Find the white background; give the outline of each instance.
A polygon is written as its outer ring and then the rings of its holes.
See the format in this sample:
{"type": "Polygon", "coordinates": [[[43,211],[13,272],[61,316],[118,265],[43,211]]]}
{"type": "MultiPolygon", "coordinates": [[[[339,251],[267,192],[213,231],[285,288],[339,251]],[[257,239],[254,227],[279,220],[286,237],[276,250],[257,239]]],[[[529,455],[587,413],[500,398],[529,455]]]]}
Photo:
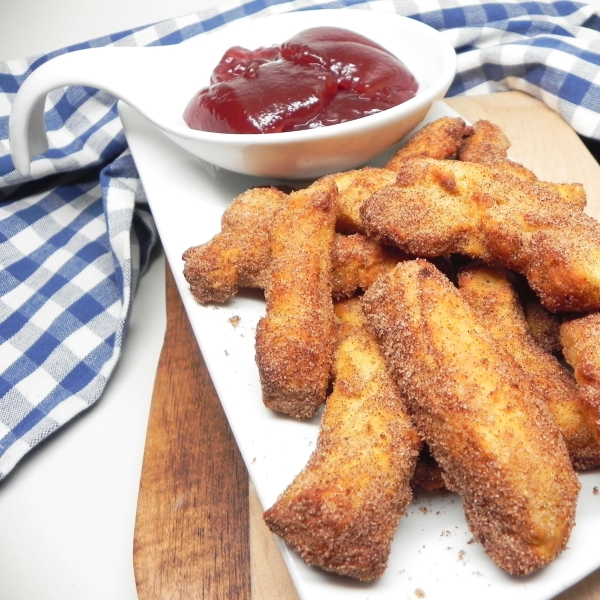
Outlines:
{"type": "MultiPolygon", "coordinates": [[[[154,377],[165,329],[164,261],[160,253],[142,280],[134,301],[131,325],[125,341],[122,359],[104,394],[95,406],[57,433],[30,454],[0,486],[0,600],[137,600],[133,571],[133,531],[146,428],[154,377]]],[[[18,58],[59,48],[63,46],[217,5],[218,0],[102,0],[91,2],[84,0],[0,0],[0,60],[18,58]]]]}

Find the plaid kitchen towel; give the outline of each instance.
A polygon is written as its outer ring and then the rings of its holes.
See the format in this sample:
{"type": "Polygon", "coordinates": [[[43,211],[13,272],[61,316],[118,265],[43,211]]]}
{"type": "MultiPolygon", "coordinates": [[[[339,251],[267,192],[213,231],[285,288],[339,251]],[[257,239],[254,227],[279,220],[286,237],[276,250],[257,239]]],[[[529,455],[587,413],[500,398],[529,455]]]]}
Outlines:
{"type": "Polygon", "coordinates": [[[157,236],[155,228],[116,110],[116,98],[102,91],[75,86],[49,94],[45,117],[51,149],[34,159],[30,177],[19,176],[12,163],[8,141],[8,118],[12,100],[26,76],[44,62],[61,53],[97,46],[144,46],[174,44],[237,20],[296,10],[329,8],[385,11],[415,18],[443,32],[458,51],[458,71],[448,95],[489,93],[513,89],[526,91],[557,111],[583,136],[600,139],[600,12],[588,5],[569,1],[535,2],[468,0],[336,0],[320,2],[308,0],[255,0],[223,4],[213,9],[90,41],[45,55],[0,64],[0,479],[4,478],[28,451],[98,399],[120,356],[137,278],[144,269],[157,236]]]}

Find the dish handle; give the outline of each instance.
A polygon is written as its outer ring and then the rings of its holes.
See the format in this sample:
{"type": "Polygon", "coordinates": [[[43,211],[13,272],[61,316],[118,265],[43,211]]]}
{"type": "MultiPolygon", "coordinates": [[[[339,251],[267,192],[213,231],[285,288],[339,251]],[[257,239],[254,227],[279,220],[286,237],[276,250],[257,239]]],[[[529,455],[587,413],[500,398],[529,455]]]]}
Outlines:
{"type": "Polygon", "coordinates": [[[132,85],[132,74],[137,72],[136,68],[140,61],[140,48],[97,48],[85,49],[63,54],[49,60],[33,71],[23,83],[15,97],[9,119],[9,141],[14,166],[24,177],[30,174],[31,158],[46,151],[49,147],[48,138],[44,120],[45,103],[47,94],[54,89],[74,85],[88,86],[104,90],[125,100],[132,85]]]}

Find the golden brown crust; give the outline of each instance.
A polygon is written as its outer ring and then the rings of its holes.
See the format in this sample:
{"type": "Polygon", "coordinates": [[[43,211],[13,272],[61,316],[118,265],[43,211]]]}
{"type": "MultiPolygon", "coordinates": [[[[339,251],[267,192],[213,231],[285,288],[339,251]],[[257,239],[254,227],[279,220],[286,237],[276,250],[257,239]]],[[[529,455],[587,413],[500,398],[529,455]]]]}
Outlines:
{"type": "MultiPolygon", "coordinates": [[[[194,298],[201,304],[226,302],[236,294],[239,288],[265,288],[271,261],[269,233],[275,214],[287,201],[287,195],[275,188],[253,188],[234,199],[223,215],[221,231],[208,242],[188,249],[184,254],[184,274],[194,298]]],[[[333,255],[333,297],[345,297],[367,288],[379,273],[406,256],[395,247],[383,247],[375,241],[360,234],[346,235],[336,234],[334,238],[333,255]]],[[[337,217],[344,219],[344,210],[357,211],[363,200],[375,190],[396,179],[394,174],[387,178],[383,169],[364,169],[364,172],[353,171],[329,178],[339,183],[343,191],[337,202],[337,217]]]]}
{"type": "Polygon", "coordinates": [[[581,211],[584,210],[587,204],[587,196],[583,184],[577,183],[556,183],[539,181],[538,185],[545,187],[559,196],[562,201],[581,211]]]}
{"type": "Polygon", "coordinates": [[[312,417],[324,401],[329,381],[333,347],[333,313],[331,279],[331,255],[334,235],[336,187],[333,182],[319,181],[308,188],[290,194],[284,209],[276,213],[269,233],[271,258],[271,264],[266,290],[267,314],[258,324],[256,334],[256,358],[265,406],[274,410],[298,418],[312,417]]]}
{"type": "Polygon", "coordinates": [[[386,568],[392,538],[412,496],[410,483],[421,441],[407,415],[398,389],[389,374],[375,338],[367,331],[359,299],[355,298],[336,304],[336,312],[339,323],[340,339],[336,352],[334,389],[327,401],[316,448],[305,468],[265,514],[266,523],[308,563],[329,571],[367,581],[380,577],[386,568]]]}
{"type": "Polygon", "coordinates": [[[553,200],[528,203],[521,202],[495,206],[487,212],[484,225],[491,253],[506,267],[525,275],[531,287],[538,295],[543,305],[550,311],[586,311],[600,308],[600,224],[577,208],[553,200]]]}
{"type": "Polygon", "coordinates": [[[336,231],[347,234],[364,233],[364,229],[360,217],[360,208],[366,199],[379,190],[394,183],[396,178],[396,173],[388,169],[369,167],[361,169],[338,173],[327,176],[323,179],[333,179],[338,189],[336,224],[336,231]]]}
{"type": "MultiPolygon", "coordinates": [[[[252,251],[248,253],[248,245],[245,231],[241,236],[239,231],[228,231],[225,235],[219,234],[206,244],[190,248],[184,255],[184,274],[194,297],[200,304],[225,302],[235,295],[239,288],[251,288],[264,289],[268,280],[271,257],[269,242],[259,232],[252,240],[252,251]],[[239,260],[229,259],[234,254],[239,260]]],[[[361,234],[345,235],[335,233],[332,250],[332,293],[334,298],[343,298],[367,289],[379,274],[394,267],[397,262],[405,259],[407,255],[395,247],[385,246],[361,234]]]]}
{"type": "Polygon", "coordinates": [[[507,154],[511,144],[507,137],[498,126],[486,120],[479,120],[473,126],[472,134],[464,139],[458,151],[458,158],[462,161],[486,164],[505,171],[523,179],[537,180],[535,174],[524,166],[509,159],[507,154]]]}
{"type": "Polygon", "coordinates": [[[447,486],[461,495],[470,529],[496,563],[510,574],[523,575],[545,566],[565,547],[573,524],[579,484],[571,465],[564,442],[543,401],[530,386],[507,352],[492,338],[451,283],[426,260],[401,262],[393,271],[381,277],[365,294],[363,304],[369,323],[377,334],[392,373],[405,395],[411,416],[444,472],[447,486]]]}
{"type": "Polygon", "coordinates": [[[386,243],[394,243],[411,255],[428,257],[459,253],[491,263],[497,263],[524,275],[547,309],[554,311],[585,311],[600,308],[600,224],[577,208],[564,202],[554,190],[535,181],[526,181],[483,164],[425,159],[410,159],[399,174],[396,185],[387,187],[371,196],[361,207],[361,216],[369,234],[386,243]]]}
{"type": "Polygon", "coordinates": [[[252,189],[234,200],[223,216],[221,233],[204,245],[186,250],[184,273],[198,302],[224,302],[242,286],[266,289],[267,314],[257,328],[256,356],[266,406],[301,419],[314,415],[329,389],[335,342],[335,389],[327,404],[316,450],[308,465],[266,514],[270,526],[311,564],[365,581],[379,577],[385,568],[391,540],[414,485],[433,491],[447,486],[463,495],[468,524],[494,560],[509,573],[526,574],[546,564],[564,548],[572,525],[578,486],[554,420],[559,424],[577,468],[597,467],[600,438],[600,362],[590,341],[600,346],[600,321],[568,320],[563,331],[563,344],[578,378],[578,399],[598,440],[590,445],[590,435],[579,437],[582,420],[572,401],[572,379],[530,349],[522,314],[505,287],[494,285],[493,300],[482,297],[484,318],[465,302],[466,293],[479,294],[462,276],[460,292],[429,263],[408,256],[428,256],[456,281],[456,265],[472,257],[522,273],[544,304],[525,305],[530,329],[548,350],[556,350],[558,316],[547,311],[600,310],[600,226],[581,213],[586,197],[582,185],[542,182],[528,169],[508,159],[509,142],[497,126],[482,120],[472,128],[459,119],[445,118],[423,127],[382,170],[370,167],[324,177],[307,189],[287,195],[274,188],[252,189]],[[367,330],[356,299],[338,304],[338,325],[334,325],[332,300],[369,289],[363,301],[405,398],[394,383],[386,390],[380,352],[367,330]],[[421,438],[416,429],[430,441],[434,458],[423,453],[414,467],[421,438]]]}
{"type": "Polygon", "coordinates": [[[523,278],[517,277],[515,281],[516,290],[519,297],[530,332],[537,344],[547,352],[555,354],[561,352],[560,335],[561,315],[549,311],[543,307],[539,299],[527,284],[523,278]]]}
{"type": "Polygon", "coordinates": [[[472,133],[472,129],[461,118],[443,117],[424,126],[411,137],[407,142],[386,164],[386,168],[396,172],[402,167],[405,160],[417,157],[426,157],[438,159],[447,159],[455,157],[465,137],[472,133]]]}
{"type": "Polygon", "coordinates": [[[222,217],[221,232],[205,244],[190,248],[183,254],[184,266],[184,274],[194,298],[201,304],[212,302],[224,302],[236,294],[239,287],[264,287],[266,271],[270,261],[268,230],[276,212],[286,201],[287,195],[274,188],[254,188],[245,192],[232,201],[222,217]]]}
{"type": "Polygon", "coordinates": [[[586,416],[599,444],[600,442],[600,313],[592,313],[587,315],[577,316],[567,319],[561,324],[560,337],[565,358],[573,368],[581,399],[585,408],[586,416]]]}
{"type": "Polygon", "coordinates": [[[553,355],[546,352],[536,343],[531,334],[517,295],[505,271],[495,268],[483,266],[472,266],[462,270],[458,277],[461,295],[497,341],[504,346],[523,370],[524,374],[546,402],[550,413],[562,434],[575,469],[588,470],[600,467],[600,448],[587,421],[575,380],[553,355]]]}
{"type": "MultiPolygon", "coordinates": [[[[464,139],[458,152],[458,158],[462,161],[486,164],[496,169],[502,170],[519,178],[527,180],[538,180],[534,173],[522,165],[513,161],[508,158],[508,150],[511,146],[510,142],[500,127],[486,120],[479,120],[473,126],[472,134],[464,139]]],[[[557,193],[565,201],[582,210],[585,208],[587,200],[583,185],[576,183],[558,183],[538,181],[539,185],[557,193]]]]}
{"type": "MultiPolygon", "coordinates": [[[[501,128],[487,120],[481,119],[473,124],[471,134],[463,139],[458,150],[458,158],[463,161],[481,163],[496,163],[508,160],[508,151],[511,144],[501,128]]],[[[532,178],[536,178],[534,174],[530,172],[532,178]]]]}
{"type": "Polygon", "coordinates": [[[470,165],[475,170],[482,171],[477,178],[471,176],[466,183],[459,172],[455,172],[455,164],[464,169],[466,163],[417,158],[406,160],[394,186],[389,186],[372,195],[361,207],[361,216],[369,235],[385,243],[394,244],[413,256],[436,257],[452,253],[460,253],[479,258],[488,258],[487,246],[480,225],[485,208],[475,197],[475,191],[471,191],[472,186],[482,187],[482,182],[489,173],[489,168],[479,165],[470,165]]]}
{"type": "Polygon", "coordinates": [[[396,248],[391,246],[384,246],[375,241],[361,234],[347,235],[341,235],[337,234],[334,239],[332,258],[333,267],[332,274],[332,286],[334,298],[339,299],[353,295],[359,290],[365,291],[380,274],[392,269],[401,260],[407,259],[407,255],[396,248]]]}

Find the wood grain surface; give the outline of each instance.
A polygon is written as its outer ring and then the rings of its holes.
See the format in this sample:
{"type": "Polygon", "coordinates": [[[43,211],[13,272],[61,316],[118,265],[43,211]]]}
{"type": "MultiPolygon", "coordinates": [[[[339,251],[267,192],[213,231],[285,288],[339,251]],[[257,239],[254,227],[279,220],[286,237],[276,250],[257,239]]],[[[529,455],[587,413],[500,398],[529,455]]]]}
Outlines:
{"type": "MultiPolygon", "coordinates": [[[[167,330],[157,372],[150,414],[135,528],[134,567],[139,598],[145,600],[235,599],[240,600],[297,600],[297,596],[273,537],[262,520],[262,508],[253,490],[193,334],[171,272],[167,266],[167,330]]],[[[449,99],[447,103],[471,122],[483,117],[500,125],[512,141],[511,157],[534,171],[540,178],[552,181],[576,181],[584,183],[588,196],[588,213],[600,217],[600,167],[568,125],[556,114],[525,94],[512,92],[488,96],[449,99]]],[[[600,600],[600,570],[558,596],[556,600],[600,600]]]]}
{"type": "Polygon", "coordinates": [[[134,542],[134,567],[138,594],[141,600],[169,600],[193,598],[242,599],[250,597],[250,580],[248,476],[198,347],[171,273],[167,267],[167,329],[156,375],[150,414],[138,503],[134,542]]]}

